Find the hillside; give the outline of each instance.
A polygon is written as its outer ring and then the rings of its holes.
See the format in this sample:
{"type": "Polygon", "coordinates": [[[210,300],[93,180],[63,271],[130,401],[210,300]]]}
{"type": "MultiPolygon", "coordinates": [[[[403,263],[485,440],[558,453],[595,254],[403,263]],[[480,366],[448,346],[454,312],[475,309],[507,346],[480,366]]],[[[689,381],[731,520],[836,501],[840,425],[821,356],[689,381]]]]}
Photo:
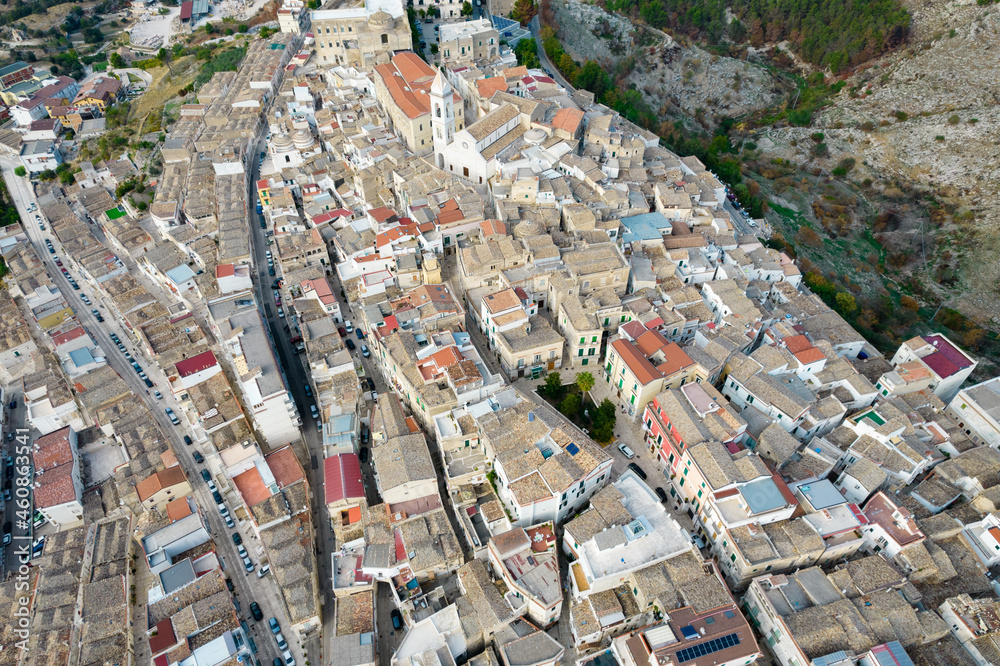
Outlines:
{"type": "MultiPolygon", "coordinates": [[[[743,174],[737,191],[747,204],[747,193],[768,201],[766,217],[775,233],[771,243],[796,254],[815,289],[883,351],[891,351],[903,338],[925,329],[943,330],[986,358],[983,374],[996,369],[988,357],[1000,355],[996,332],[1000,327],[1000,263],[997,256],[997,135],[1000,55],[991,48],[1000,29],[1000,10],[966,3],[903,1],[908,32],[906,45],[866,61],[838,78],[816,53],[803,49],[803,33],[774,32],[785,40],[754,45],[730,41],[718,45],[702,30],[673,30],[670,35],[645,25],[640,5],[626,6],[631,18],[576,1],[558,0],[542,7],[542,16],[557,27],[562,47],[578,63],[592,59],[611,74],[619,90],[633,89],[656,115],[655,129],[676,149],[733,165],[743,174]]],[[[882,45],[895,28],[883,24],[882,45]]]]}

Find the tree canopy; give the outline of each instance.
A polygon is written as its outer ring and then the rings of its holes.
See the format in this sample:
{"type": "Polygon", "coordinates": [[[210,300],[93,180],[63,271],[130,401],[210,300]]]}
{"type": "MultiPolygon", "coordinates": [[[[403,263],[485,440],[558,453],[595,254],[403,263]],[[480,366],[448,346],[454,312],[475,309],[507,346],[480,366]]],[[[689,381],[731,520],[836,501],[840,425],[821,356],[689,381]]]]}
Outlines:
{"type": "Polygon", "coordinates": [[[910,16],[898,0],[767,0],[635,0],[608,0],[606,8],[637,17],[656,28],[666,28],[715,43],[728,39],[739,42],[748,41],[755,46],[787,40],[794,44],[801,57],[812,64],[822,67],[828,66],[835,72],[864,62],[902,43],[906,38],[910,24],[910,16]],[[736,20],[727,21],[727,10],[736,16],[736,20]]]}

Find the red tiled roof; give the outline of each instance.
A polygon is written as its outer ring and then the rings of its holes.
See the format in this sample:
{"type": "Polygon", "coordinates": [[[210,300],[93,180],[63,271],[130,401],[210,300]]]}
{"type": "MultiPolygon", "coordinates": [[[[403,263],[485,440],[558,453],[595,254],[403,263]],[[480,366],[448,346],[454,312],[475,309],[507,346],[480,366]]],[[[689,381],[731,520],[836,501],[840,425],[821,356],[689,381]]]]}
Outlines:
{"type": "Polygon", "coordinates": [[[345,500],[359,499],[364,497],[364,490],[359,460],[357,454],[350,453],[336,455],[326,458],[324,462],[324,482],[325,504],[330,504],[345,500]]]}
{"type": "Polygon", "coordinates": [[[186,377],[217,365],[219,365],[212,351],[207,351],[192,357],[176,363],[176,370],[181,378],[186,377]]]}
{"type": "Polygon", "coordinates": [[[825,354],[819,349],[811,346],[810,348],[793,354],[801,363],[805,365],[823,360],[826,358],[825,354]]]}
{"type": "Polygon", "coordinates": [[[193,0],[189,0],[181,4],[180,20],[186,20],[192,17],[193,4],[193,0]]]}
{"type": "Polygon", "coordinates": [[[189,496],[183,496],[170,501],[166,506],[167,515],[171,522],[175,522],[193,513],[189,501],[189,496]]]}
{"type": "Polygon", "coordinates": [[[634,340],[644,333],[648,328],[641,321],[633,320],[621,326],[621,330],[634,340]]]}
{"type": "Polygon", "coordinates": [[[186,482],[187,478],[179,465],[168,469],[159,471],[136,484],[136,491],[140,501],[145,501],[161,490],[186,482]]]}
{"type": "Polygon", "coordinates": [[[382,224],[398,214],[396,212],[386,207],[380,207],[371,210],[367,213],[377,222],[382,224]]]}
{"type": "Polygon", "coordinates": [[[69,438],[70,429],[68,426],[38,438],[34,442],[33,462],[35,469],[47,471],[58,466],[64,465],[72,462],[73,456],[69,438]]]}
{"type": "Polygon", "coordinates": [[[790,336],[783,338],[782,341],[790,353],[794,354],[812,348],[813,346],[806,336],[799,334],[801,335],[790,336]]]}
{"type": "Polygon", "coordinates": [[[75,487],[71,476],[75,465],[69,464],[64,464],[46,471],[43,477],[36,477],[36,483],[41,484],[40,487],[36,487],[33,492],[35,508],[49,508],[77,500],[75,487]]]}
{"type": "Polygon", "coordinates": [[[639,352],[633,344],[623,339],[618,339],[612,343],[612,347],[619,355],[639,382],[644,386],[662,377],[661,373],[652,365],[646,357],[639,352]]]}
{"type": "Polygon", "coordinates": [[[668,345],[668,341],[657,331],[651,330],[641,334],[635,340],[634,344],[642,354],[648,357],[651,356],[659,350],[662,349],[668,345]]]}
{"type": "Polygon", "coordinates": [[[85,330],[79,326],[69,331],[55,336],[52,339],[54,346],[59,346],[83,336],[87,334],[85,330]]]}
{"type": "Polygon", "coordinates": [[[248,507],[252,507],[266,500],[271,496],[271,492],[264,483],[259,471],[256,467],[252,467],[244,472],[232,477],[233,482],[248,507]]]}
{"type": "Polygon", "coordinates": [[[265,456],[265,458],[279,488],[285,488],[303,479],[304,477],[304,472],[295,455],[290,446],[286,446],[265,456]]]}
{"type": "Polygon", "coordinates": [[[150,636],[149,641],[150,651],[152,655],[156,655],[175,645],[177,641],[171,620],[166,618],[156,624],[156,634],[150,636]]]}
{"type": "Polygon", "coordinates": [[[497,92],[508,90],[507,80],[503,77],[492,77],[490,78],[480,79],[476,81],[477,91],[480,96],[485,99],[489,99],[497,92]]]}
{"type": "Polygon", "coordinates": [[[232,264],[221,264],[216,267],[216,278],[225,277],[230,277],[235,275],[235,266],[232,264]]]}
{"type": "Polygon", "coordinates": [[[572,108],[563,108],[558,111],[553,118],[551,126],[555,129],[561,129],[574,134],[582,121],[584,115],[581,110],[572,108]]]}

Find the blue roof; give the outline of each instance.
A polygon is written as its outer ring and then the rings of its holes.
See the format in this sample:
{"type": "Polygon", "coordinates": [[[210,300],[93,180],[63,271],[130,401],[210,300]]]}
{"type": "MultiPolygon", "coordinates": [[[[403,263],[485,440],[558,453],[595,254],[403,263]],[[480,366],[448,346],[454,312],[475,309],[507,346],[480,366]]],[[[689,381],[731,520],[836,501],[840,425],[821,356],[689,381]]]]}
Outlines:
{"type": "Polygon", "coordinates": [[[71,351],[69,355],[74,364],[78,367],[82,367],[94,363],[95,359],[89,349],[85,348],[75,350],[71,351]]]}
{"type": "Polygon", "coordinates": [[[328,427],[329,432],[337,434],[346,433],[353,433],[354,429],[354,412],[350,413],[342,414],[330,419],[328,427]]]}
{"type": "Polygon", "coordinates": [[[186,265],[181,265],[167,271],[166,272],[166,276],[177,285],[179,285],[195,277],[195,273],[191,268],[186,265]]]}
{"type": "Polygon", "coordinates": [[[621,223],[625,230],[622,235],[623,241],[627,243],[644,240],[648,241],[660,239],[664,235],[662,229],[672,229],[670,221],[658,211],[644,214],[622,218],[621,223]]]}
{"type": "Polygon", "coordinates": [[[818,511],[842,504],[846,503],[846,499],[836,488],[833,483],[826,479],[798,484],[796,488],[809,502],[812,506],[814,510],[818,511]]]}
{"type": "Polygon", "coordinates": [[[750,508],[755,514],[773,510],[786,504],[786,501],[772,478],[764,478],[749,483],[741,487],[740,491],[750,508]]]}

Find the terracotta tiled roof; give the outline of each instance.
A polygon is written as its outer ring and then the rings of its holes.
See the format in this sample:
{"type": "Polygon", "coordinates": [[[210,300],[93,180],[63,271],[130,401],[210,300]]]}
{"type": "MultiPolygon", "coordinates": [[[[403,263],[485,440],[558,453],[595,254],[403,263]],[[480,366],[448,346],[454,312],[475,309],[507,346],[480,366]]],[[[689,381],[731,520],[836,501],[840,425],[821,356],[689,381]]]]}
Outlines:
{"type": "Polygon", "coordinates": [[[140,501],[145,501],[161,490],[183,483],[187,480],[183,470],[178,466],[157,472],[136,484],[136,491],[140,501]]]}
{"type": "Polygon", "coordinates": [[[265,458],[279,488],[284,488],[293,484],[303,479],[304,475],[302,468],[290,446],[286,446],[265,456],[265,458]]]}
{"type": "Polygon", "coordinates": [[[69,439],[70,427],[66,427],[43,436],[36,439],[34,444],[35,450],[32,455],[35,470],[48,470],[72,462],[73,457],[69,439]]]}
{"type": "Polygon", "coordinates": [[[266,486],[257,468],[253,467],[246,471],[233,477],[233,482],[248,507],[252,507],[266,500],[271,496],[271,492],[266,486]]]}

